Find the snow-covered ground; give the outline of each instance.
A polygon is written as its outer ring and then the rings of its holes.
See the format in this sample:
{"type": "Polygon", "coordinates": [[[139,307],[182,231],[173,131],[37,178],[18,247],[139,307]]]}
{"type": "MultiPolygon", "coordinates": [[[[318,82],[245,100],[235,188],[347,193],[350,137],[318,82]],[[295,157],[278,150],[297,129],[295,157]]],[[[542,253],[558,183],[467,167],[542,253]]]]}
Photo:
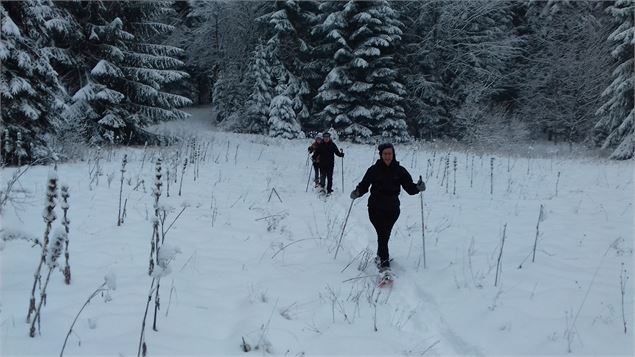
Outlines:
{"type": "MultiPolygon", "coordinates": [[[[187,137],[182,146],[105,150],[99,163],[101,176],[94,176],[96,151],[86,152],[87,161],[61,164],[56,171],[61,182],[70,185],[70,262],[73,283],[65,286],[61,272],[53,271],[41,317],[41,334],[31,339],[26,318],[30,293],[42,248],[24,239],[42,237],[45,228],[42,218],[47,177],[52,167],[31,167],[14,187],[14,199],[2,212],[2,237],[1,243],[0,355],[59,355],[71,323],[90,294],[103,283],[107,273],[116,275],[116,290],[109,291],[110,300],[99,295],[83,310],[69,338],[64,355],[136,355],[152,278],[148,275],[153,209],[152,189],[156,158],[163,158],[163,184],[160,205],[168,210],[165,228],[185,209],[165,236],[164,251],[180,251],[170,263],[171,272],[161,278],[157,331],[153,331],[154,301],[150,304],[145,333],[148,355],[258,355],[303,356],[334,355],[386,356],[483,355],[633,355],[633,238],[633,161],[618,162],[550,155],[543,158],[494,155],[493,195],[491,191],[490,156],[464,151],[437,150],[425,145],[396,145],[397,158],[413,177],[427,176],[428,189],[423,195],[427,268],[422,263],[421,197],[401,194],[401,213],[389,245],[398,277],[392,290],[375,288],[375,233],[367,218],[366,196],[354,201],[343,237],[342,230],[351,201],[348,194],[377,156],[375,147],[336,142],[345,152],[343,193],[341,158],[336,160],[333,197],[321,199],[308,187],[307,140],[282,140],[212,131],[207,122],[208,110],[196,107],[192,122],[170,123],[159,128],[187,137]],[[120,168],[124,153],[129,156],[122,193],[127,202],[124,224],[117,227],[120,168]],[[186,143],[202,149],[198,161],[187,165],[179,194],[186,143]],[[541,204],[545,207],[534,263],[530,262],[541,204]],[[170,167],[169,198],[165,170],[170,167]],[[500,255],[499,284],[494,285],[500,255]],[[445,157],[451,161],[444,179],[445,157]],[[252,349],[246,354],[242,350],[243,341],[252,349]],[[343,245],[334,259],[340,236],[343,245]],[[499,249],[505,232],[502,257],[499,249]],[[455,182],[453,159],[457,158],[455,182]]],[[[9,168],[2,171],[2,188],[16,169],[9,168]]]]}

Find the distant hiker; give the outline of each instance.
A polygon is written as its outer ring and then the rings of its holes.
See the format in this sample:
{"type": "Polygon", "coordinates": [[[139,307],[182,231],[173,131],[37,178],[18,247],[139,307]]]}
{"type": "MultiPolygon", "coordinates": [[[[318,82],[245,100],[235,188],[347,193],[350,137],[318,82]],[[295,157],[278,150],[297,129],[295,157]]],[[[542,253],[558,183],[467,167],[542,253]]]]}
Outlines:
{"type": "Polygon", "coordinates": [[[323,191],[325,187],[325,181],[327,181],[326,186],[326,193],[329,194],[333,192],[332,187],[332,181],[334,169],[334,154],[340,157],[344,157],[343,151],[338,149],[337,145],[331,141],[331,134],[327,132],[323,132],[323,142],[318,146],[318,150],[320,173],[320,185],[323,191]]]}
{"type": "Polygon", "coordinates": [[[368,208],[369,218],[377,233],[377,253],[376,262],[381,272],[390,268],[390,262],[388,244],[392,228],[400,214],[400,202],[398,198],[401,186],[410,196],[426,190],[425,184],[421,179],[415,184],[407,170],[397,162],[393,145],[389,143],[385,143],[378,146],[380,159],[367,170],[362,180],[350,194],[351,199],[356,199],[368,192],[370,186],[370,196],[368,200],[368,208]]]}
{"type": "Polygon", "coordinates": [[[318,147],[323,142],[322,138],[319,134],[315,136],[315,140],[308,148],[308,152],[310,153],[315,175],[314,176],[314,183],[316,187],[320,184],[319,156],[318,147]]]}

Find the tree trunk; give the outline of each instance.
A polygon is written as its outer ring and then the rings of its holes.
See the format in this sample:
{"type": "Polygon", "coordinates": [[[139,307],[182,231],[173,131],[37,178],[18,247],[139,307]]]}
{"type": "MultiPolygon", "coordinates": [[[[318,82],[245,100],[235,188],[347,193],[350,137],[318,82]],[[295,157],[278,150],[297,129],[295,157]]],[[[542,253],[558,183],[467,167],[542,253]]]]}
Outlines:
{"type": "Polygon", "coordinates": [[[197,78],[198,86],[198,104],[209,104],[211,101],[211,91],[210,80],[208,76],[205,74],[197,78]]]}

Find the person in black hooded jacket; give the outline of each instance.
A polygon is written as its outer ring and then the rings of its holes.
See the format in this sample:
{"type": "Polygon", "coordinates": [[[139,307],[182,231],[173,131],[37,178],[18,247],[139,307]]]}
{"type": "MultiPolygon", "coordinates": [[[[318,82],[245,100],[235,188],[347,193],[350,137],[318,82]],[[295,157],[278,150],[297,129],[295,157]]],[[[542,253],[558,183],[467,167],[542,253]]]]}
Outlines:
{"type": "Polygon", "coordinates": [[[369,218],[377,233],[377,241],[378,245],[376,262],[381,271],[390,267],[388,244],[392,228],[400,215],[400,202],[398,197],[401,186],[409,195],[414,195],[425,190],[425,184],[421,179],[415,184],[407,170],[397,162],[393,145],[389,143],[385,143],[378,146],[380,159],[367,170],[362,180],[350,194],[351,199],[356,199],[368,192],[370,185],[370,196],[368,200],[368,208],[369,218]]]}
{"type": "Polygon", "coordinates": [[[323,132],[323,140],[317,149],[317,154],[320,159],[319,165],[320,169],[320,185],[322,190],[326,189],[325,193],[330,194],[334,191],[332,190],[334,166],[334,154],[340,157],[344,157],[344,152],[340,149],[337,146],[331,139],[331,134],[328,132],[323,132]]]}

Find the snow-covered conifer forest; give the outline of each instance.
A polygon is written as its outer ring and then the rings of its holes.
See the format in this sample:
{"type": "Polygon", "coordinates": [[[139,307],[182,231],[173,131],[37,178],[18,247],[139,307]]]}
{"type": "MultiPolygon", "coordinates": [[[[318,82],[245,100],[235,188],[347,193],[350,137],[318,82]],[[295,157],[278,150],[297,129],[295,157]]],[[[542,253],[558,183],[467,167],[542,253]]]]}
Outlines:
{"type": "Polygon", "coordinates": [[[348,356],[541,355],[634,355],[633,243],[635,239],[634,196],[634,1],[504,0],[431,1],[73,1],[29,0],[0,2],[0,356],[117,355],[121,356],[196,355],[348,356]],[[376,233],[368,218],[367,195],[352,200],[349,195],[378,157],[377,144],[393,142],[397,160],[416,180],[421,176],[428,190],[412,196],[401,190],[401,213],[389,240],[395,282],[392,288],[377,287],[376,233]],[[315,187],[309,147],[316,134],[327,131],[346,156],[335,158],[332,195],[324,196],[315,187]]]}

